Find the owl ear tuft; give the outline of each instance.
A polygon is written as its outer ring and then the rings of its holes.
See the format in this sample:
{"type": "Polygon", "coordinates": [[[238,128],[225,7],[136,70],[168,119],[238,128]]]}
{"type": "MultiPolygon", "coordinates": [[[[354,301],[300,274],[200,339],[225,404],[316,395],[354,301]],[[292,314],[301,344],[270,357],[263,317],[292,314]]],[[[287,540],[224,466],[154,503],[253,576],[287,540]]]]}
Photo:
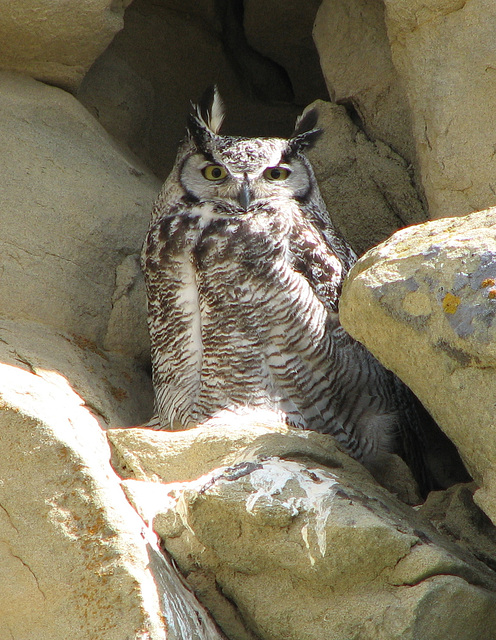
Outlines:
{"type": "Polygon", "coordinates": [[[289,141],[289,147],[293,153],[303,152],[312,148],[323,132],[322,129],[316,127],[318,119],[318,112],[316,108],[312,108],[300,116],[296,121],[294,131],[289,141]]]}
{"type": "Polygon", "coordinates": [[[218,135],[225,115],[223,102],[219,94],[217,87],[214,85],[207,89],[199,101],[196,105],[192,104],[192,111],[189,116],[187,125],[189,133],[198,146],[202,147],[211,139],[212,135],[218,135]]]}
{"type": "Polygon", "coordinates": [[[319,114],[317,108],[314,107],[300,115],[296,120],[295,127],[292,137],[295,137],[303,133],[308,132],[316,128],[317,123],[319,114]]]}
{"type": "Polygon", "coordinates": [[[224,103],[221,98],[216,85],[208,87],[198,104],[203,119],[209,128],[214,134],[218,134],[221,128],[225,115],[224,103]]]}

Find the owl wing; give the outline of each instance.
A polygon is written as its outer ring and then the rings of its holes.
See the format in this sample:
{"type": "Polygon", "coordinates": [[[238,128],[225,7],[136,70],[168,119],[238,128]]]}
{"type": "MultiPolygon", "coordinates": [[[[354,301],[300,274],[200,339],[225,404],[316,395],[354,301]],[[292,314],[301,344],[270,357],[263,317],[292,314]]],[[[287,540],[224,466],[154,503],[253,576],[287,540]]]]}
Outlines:
{"type": "Polygon", "coordinates": [[[347,391],[343,396],[343,405],[340,420],[345,423],[351,422],[363,447],[367,450],[367,439],[375,437],[370,428],[376,428],[376,419],[382,420],[386,431],[389,423],[389,449],[400,455],[410,467],[422,493],[426,494],[436,486],[427,464],[427,449],[426,432],[433,428],[433,420],[410,389],[392,372],[384,367],[363,345],[352,338],[341,326],[337,314],[330,313],[328,321],[331,347],[331,356],[340,372],[340,382],[347,391]]]}
{"type": "Polygon", "coordinates": [[[292,233],[290,244],[294,262],[293,267],[309,284],[315,295],[328,310],[329,357],[333,363],[331,371],[339,371],[340,403],[335,418],[354,439],[349,444],[366,452],[371,447],[375,447],[380,437],[374,430],[383,430],[382,441],[387,445],[388,435],[395,451],[401,455],[410,466],[424,494],[435,486],[426,464],[427,450],[425,431],[430,429],[433,421],[412,392],[397,376],[387,369],[361,344],[352,338],[340,325],[337,312],[343,281],[356,259],[354,252],[332,227],[318,225],[315,218],[301,220],[292,233]]]}
{"type": "Polygon", "coordinates": [[[348,244],[331,226],[324,224],[320,217],[310,215],[303,217],[299,211],[293,225],[289,241],[289,245],[292,256],[294,270],[302,275],[311,287],[319,300],[329,311],[337,311],[339,298],[344,280],[346,275],[356,260],[356,255],[348,244]]]}
{"type": "Polygon", "coordinates": [[[183,424],[190,397],[195,397],[199,391],[202,351],[200,328],[198,295],[195,275],[190,256],[197,234],[195,219],[188,215],[188,211],[178,205],[167,210],[162,216],[155,219],[150,226],[142,252],[142,262],[147,292],[148,320],[153,367],[153,379],[157,408],[162,428],[174,428],[183,424]]]}

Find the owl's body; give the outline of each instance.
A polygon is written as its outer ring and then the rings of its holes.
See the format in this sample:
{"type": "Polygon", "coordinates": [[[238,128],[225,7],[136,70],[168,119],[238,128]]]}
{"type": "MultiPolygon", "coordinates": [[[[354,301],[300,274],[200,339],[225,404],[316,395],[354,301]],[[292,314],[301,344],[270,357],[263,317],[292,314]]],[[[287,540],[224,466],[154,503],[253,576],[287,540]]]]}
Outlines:
{"type": "Polygon", "coordinates": [[[409,400],[400,382],[340,327],[336,306],[344,277],[355,260],[355,254],[334,229],[319,192],[311,166],[302,153],[318,137],[312,114],[301,118],[292,139],[248,139],[219,136],[220,118],[216,95],[190,117],[188,138],[180,150],[175,166],[156,203],[143,253],[143,264],[147,287],[154,384],[161,429],[182,429],[202,422],[223,410],[253,407],[277,411],[290,425],[332,434],[353,457],[372,464],[381,451],[392,449],[395,437],[403,428],[409,409],[409,400]]]}

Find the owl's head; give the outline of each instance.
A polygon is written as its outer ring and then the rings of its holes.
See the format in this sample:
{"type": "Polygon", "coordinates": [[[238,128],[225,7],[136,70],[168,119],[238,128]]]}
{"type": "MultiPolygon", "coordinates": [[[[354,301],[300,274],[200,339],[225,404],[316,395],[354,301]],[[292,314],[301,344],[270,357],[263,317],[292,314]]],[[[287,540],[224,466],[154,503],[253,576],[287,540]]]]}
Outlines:
{"type": "Polygon", "coordinates": [[[188,121],[188,150],[179,168],[180,182],[191,202],[215,202],[217,210],[224,208],[229,212],[247,212],[274,198],[293,198],[300,202],[308,200],[316,186],[312,170],[304,155],[305,151],[311,148],[320,135],[321,130],[316,128],[317,110],[310,110],[298,119],[293,134],[289,139],[275,138],[245,138],[219,135],[224,115],[223,105],[217,90],[214,86],[193,109],[188,121]]]}

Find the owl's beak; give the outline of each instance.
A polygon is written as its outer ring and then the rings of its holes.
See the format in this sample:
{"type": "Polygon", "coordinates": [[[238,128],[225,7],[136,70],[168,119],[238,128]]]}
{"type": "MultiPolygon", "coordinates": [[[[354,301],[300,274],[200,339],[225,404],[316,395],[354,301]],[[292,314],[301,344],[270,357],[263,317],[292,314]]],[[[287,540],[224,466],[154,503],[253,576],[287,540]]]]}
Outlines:
{"type": "Polygon", "coordinates": [[[240,191],[238,195],[238,201],[241,206],[244,210],[247,210],[251,201],[251,194],[249,186],[249,181],[247,176],[245,175],[240,191]]]}

